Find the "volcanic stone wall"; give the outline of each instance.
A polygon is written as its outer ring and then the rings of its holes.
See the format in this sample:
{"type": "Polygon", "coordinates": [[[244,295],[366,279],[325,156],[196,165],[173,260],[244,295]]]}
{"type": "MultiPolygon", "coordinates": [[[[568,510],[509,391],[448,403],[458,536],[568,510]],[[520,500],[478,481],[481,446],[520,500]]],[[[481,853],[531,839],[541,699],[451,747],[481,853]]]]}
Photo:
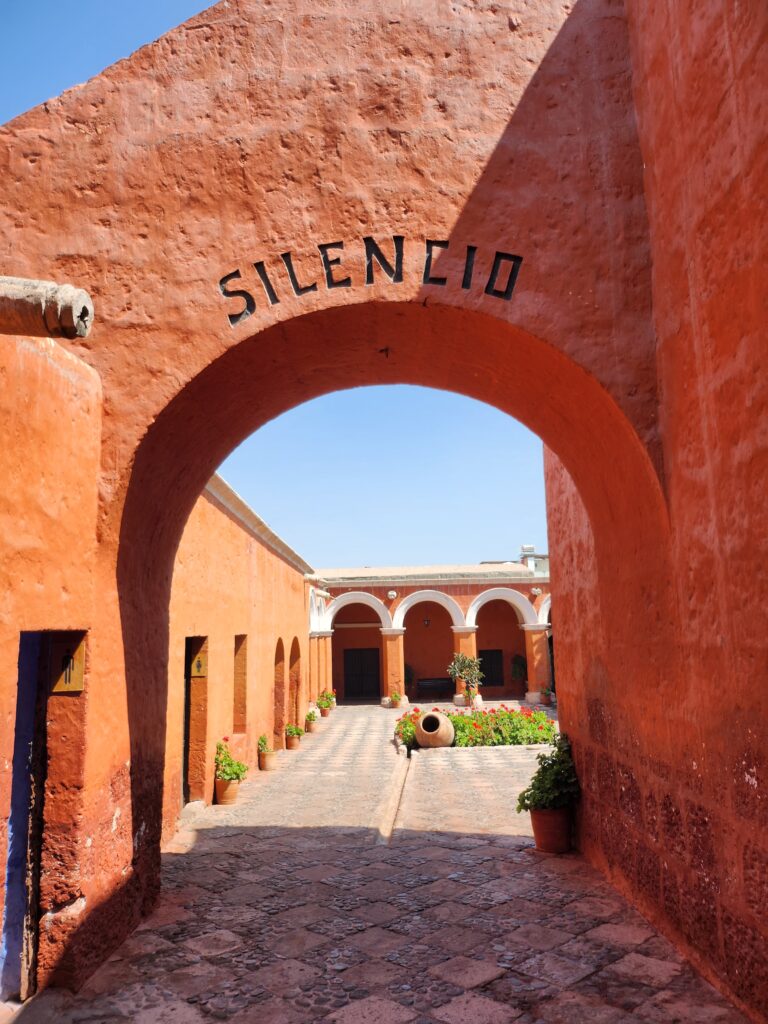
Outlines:
{"type": "Polygon", "coordinates": [[[768,156],[765,143],[768,11],[759,3],[628,3],[634,84],[651,232],[663,467],[672,531],[670,575],[675,593],[672,644],[661,648],[650,605],[647,618],[631,624],[647,637],[648,672],[623,674],[607,669],[613,636],[601,634],[601,598],[609,599],[594,562],[592,530],[577,495],[553,456],[547,460],[553,599],[557,624],[558,683],[566,726],[572,734],[586,794],[581,821],[582,848],[715,979],[761,1020],[768,1014],[768,635],[765,616],[768,521],[765,500],[768,460],[764,279],[766,260],[765,209],[768,156]]]}

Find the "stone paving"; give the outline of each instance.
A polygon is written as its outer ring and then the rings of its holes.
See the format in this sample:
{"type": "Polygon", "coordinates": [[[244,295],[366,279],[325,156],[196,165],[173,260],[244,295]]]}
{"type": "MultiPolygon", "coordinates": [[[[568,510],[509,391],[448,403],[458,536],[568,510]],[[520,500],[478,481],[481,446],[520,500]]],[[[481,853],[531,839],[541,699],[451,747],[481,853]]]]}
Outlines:
{"type": "Polygon", "coordinates": [[[48,990],[21,1009],[14,1020],[27,1024],[90,1022],[94,1024],[204,1024],[220,1020],[238,1024],[502,1024],[619,1024],[626,1021],[691,1024],[732,1024],[747,1021],[694,972],[692,968],[578,856],[550,857],[534,852],[527,821],[514,813],[515,794],[535,766],[535,750],[420,752],[412,761],[390,842],[385,842],[408,761],[389,742],[396,714],[376,707],[336,709],[319,734],[305,738],[301,751],[281,753],[279,772],[254,774],[235,807],[191,808],[164,861],[164,892],[157,910],[76,995],[48,990]]]}

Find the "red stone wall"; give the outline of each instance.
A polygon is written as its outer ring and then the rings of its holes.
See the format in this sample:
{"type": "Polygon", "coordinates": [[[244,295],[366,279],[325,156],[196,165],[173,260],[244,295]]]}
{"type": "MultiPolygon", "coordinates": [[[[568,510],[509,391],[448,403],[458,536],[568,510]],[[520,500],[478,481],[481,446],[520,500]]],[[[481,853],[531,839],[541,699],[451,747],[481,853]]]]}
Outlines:
{"type": "Polygon", "coordinates": [[[599,642],[599,611],[617,598],[597,573],[585,594],[592,542],[585,516],[561,470],[550,461],[547,473],[559,691],[564,715],[574,735],[588,794],[582,825],[584,847],[723,986],[731,990],[762,1021],[768,1014],[768,691],[768,630],[761,610],[766,601],[768,438],[765,429],[768,392],[765,333],[766,202],[766,67],[768,63],[768,7],[758,2],[647,3],[627,0],[634,88],[653,259],[652,288],[660,397],[660,439],[671,528],[668,564],[673,596],[667,641],[650,605],[646,621],[635,622],[647,638],[648,672],[622,670],[610,656],[614,637],[607,630],[599,642]],[[580,604],[588,610],[581,636],[571,630],[567,610],[580,604]],[[658,672],[657,651],[666,659],[658,672]]]}
{"type": "MultiPolygon", "coordinates": [[[[210,495],[205,492],[197,501],[185,529],[175,561],[170,611],[170,651],[163,817],[164,837],[171,835],[181,806],[183,751],[185,637],[202,635],[208,638],[207,712],[202,770],[204,797],[209,803],[213,798],[214,759],[216,742],[228,735],[233,753],[255,767],[259,734],[266,733],[271,743],[275,719],[274,668],[276,645],[282,639],[287,661],[294,638],[298,638],[301,657],[300,705],[304,708],[308,699],[308,612],[303,574],[254,537],[210,495]],[[234,691],[234,636],[247,635],[247,728],[245,734],[233,734],[234,691]]],[[[294,719],[289,705],[291,688],[286,686],[284,694],[286,721],[294,719]]]]}

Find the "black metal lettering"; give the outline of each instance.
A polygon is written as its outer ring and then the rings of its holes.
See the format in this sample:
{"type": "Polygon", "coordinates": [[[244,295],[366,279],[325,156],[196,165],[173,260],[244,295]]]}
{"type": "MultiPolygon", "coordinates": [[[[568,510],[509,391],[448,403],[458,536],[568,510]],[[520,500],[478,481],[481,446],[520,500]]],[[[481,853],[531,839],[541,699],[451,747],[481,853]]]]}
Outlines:
{"type": "Polygon", "coordinates": [[[298,281],[296,273],[293,266],[292,255],[289,251],[281,254],[281,258],[285,265],[295,296],[300,297],[308,293],[316,291],[318,286],[316,282],[305,286],[301,286],[298,281]]]}
{"type": "Polygon", "coordinates": [[[253,264],[253,265],[260,279],[265,292],[271,305],[277,304],[280,300],[275,291],[267,272],[263,261],[259,261],[253,264]]]}
{"type": "Polygon", "coordinates": [[[219,288],[222,295],[226,298],[241,298],[246,305],[240,313],[232,314],[228,314],[228,319],[231,327],[235,326],[252,315],[256,308],[256,303],[252,295],[247,291],[240,289],[227,290],[227,284],[231,281],[241,279],[241,271],[237,270],[221,278],[219,284],[219,288]]]}
{"type": "Polygon", "coordinates": [[[347,287],[351,287],[352,281],[350,276],[346,277],[340,280],[335,280],[333,276],[333,268],[341,264],[341,257],[329,258],[328,251],[332,249],[344,249],[344,243],[341,241],[331,243],[326,243],[318,244],[326,280],[327,289],[347,287]]]}
{"type": "Polygon", "coordinates": [[[450,243],[446,240],[436,240],[426,239],[425,244],[426,248],[424,269],[423,274],[423,284],[430,285],[445,286],[447,283],[447,277],[433,277],[431,273],[434,253],[434,249],[448,249],[450,243]]]}
{"type": "Polygon", "coordinates": [[[484,290],[486,294],[509,301],[512,295],[523,259],[517,255],[496,251],[490,276],[484,290]],[[510,270],[506,285],[504,289],[495,288],[502,267],[504,263],[510,263],[510,270]]]}
{"type": "Polygon", "coordinates": [[[476,246],[468,245],[466,257],[465,266],[461,287],[465,289],[471,288],[474,266],[475,258],[477,250],[476,246]]]}
{"type": "Polygon", "coordinates": [[[366,277],[365,282],[367,286],[373,284],[373,258],[393,283],[403,283],[403,248],[404,236],[396,235],[393,238],[395,253],[395,264],[393,268],[374,239],[370,236],[365,236],[363,240],[365,251],[366,277]]]}

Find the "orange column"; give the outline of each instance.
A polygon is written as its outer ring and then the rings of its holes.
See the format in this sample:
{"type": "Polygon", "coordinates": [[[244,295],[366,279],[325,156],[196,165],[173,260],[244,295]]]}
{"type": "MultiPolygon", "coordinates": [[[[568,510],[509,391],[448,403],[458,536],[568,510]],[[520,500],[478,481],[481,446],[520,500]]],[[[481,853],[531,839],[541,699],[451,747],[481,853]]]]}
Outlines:
{"type": "MultiPolygon", "coordinates": [[[[454,653],[460,653],[473,658],[477,657],[477,626],[465,626],[459,627],[453,626],[451,627],[454,637],[454,653]]],[[[455,688],[458,692],[454,694],[454,703],[458,703],[461,705],[466,701],[463,683],[460,688],[458,681],[455,688]]]]}
{"type": "Polygon", "coordinates": [[[401,628],[381,627],[382,641],[382,657],[383,667],[382,696],[389,697],[394,690],[405,696],[404,652],[404,636],[405,630],[401,628]]]}
{"type": "Polygon", "coordinates": [[[543,623],[525,624],[520,627],[524,632],[525,637],[528,680],[528,689],[525,699],[532,703],[539,703],[541,691],[551,686],[551,669],[547,634],[550,626],[543,623]]]}
{"type": "Polygon", "coordinates": [[[309,637],[309,674],[308,697],[310,701],[314,701],[319,693],[320,673],[321,645],[321,638],[315,633],[311,633],[309,637]]]}
{"type": "Polygon", "coordinates": [[[323,690],[333,690],[332,665],[332,641],[333,631],[325,631],[317,634],[320,639],[320,682],[318,693],[323,690]]]}
{"type": "Polygon", "coordinates": [[[460,627],[452,626],[452,631],[454,635],[454,653],[461,653],[473,658],[477,656],[477,626],[473,626],[469,627],[465,626],[460,627]]]}

